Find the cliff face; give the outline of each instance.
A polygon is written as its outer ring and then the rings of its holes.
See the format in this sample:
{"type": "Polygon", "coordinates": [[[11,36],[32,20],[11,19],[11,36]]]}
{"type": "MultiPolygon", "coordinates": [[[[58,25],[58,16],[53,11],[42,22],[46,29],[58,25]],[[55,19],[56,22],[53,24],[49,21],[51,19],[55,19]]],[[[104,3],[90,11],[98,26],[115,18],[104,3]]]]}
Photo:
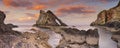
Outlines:
{"type": "Polygon", "coordinates": [[[40,14],[39,18],[36,23],[35,25],[38,26],[66,26],[66,24],[64,23],[59,19],[49,10],[46,12],[42,10],[40,10],[40,14]]]}
{"type": "Polygon", "coordinates": [[[118,21],[116,22],[120,22],[120,1],[119,4],[116,6],[108,10],[104,10],[99,13],[97,19],[96,18],[95,22],[91,23],[91,25],[94,25],[92,26],[97,25],[105,25],[111,22],[118,21]]]}

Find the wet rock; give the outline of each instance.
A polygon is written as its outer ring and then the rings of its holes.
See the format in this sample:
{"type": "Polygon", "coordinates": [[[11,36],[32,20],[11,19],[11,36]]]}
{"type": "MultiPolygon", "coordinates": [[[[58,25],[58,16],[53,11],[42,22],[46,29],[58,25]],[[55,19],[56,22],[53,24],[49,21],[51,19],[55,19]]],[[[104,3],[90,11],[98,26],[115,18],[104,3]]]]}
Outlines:
{"type": "Polygon", "coordinates": [[[49,10],[46,12],[42,10],[40,10],[40,14],[39,18],[34,26],[40,26],[38,27],[43,26],[68,26],[64,23],[59,19],[49,10]]]}
{"type": "Polygon", "coordinates": [[[118,47],[119,48],[120,48],[120,33],[118,32],[114,33],[113,32],[112,38],[116,43],[117,41],[118,47]]]}

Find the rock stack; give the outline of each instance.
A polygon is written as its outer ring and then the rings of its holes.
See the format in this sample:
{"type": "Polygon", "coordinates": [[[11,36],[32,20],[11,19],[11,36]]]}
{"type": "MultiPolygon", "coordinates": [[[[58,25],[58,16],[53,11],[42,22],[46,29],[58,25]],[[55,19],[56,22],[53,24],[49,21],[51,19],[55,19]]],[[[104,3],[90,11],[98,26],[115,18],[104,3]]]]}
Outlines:
{"type": "Polygon", "coordinates": [[[42,10],[40,10],[40,15],[35,25],[36,26],[68,26],[64,23],[59,19],[49,10],[46,12],[42,10]]]}

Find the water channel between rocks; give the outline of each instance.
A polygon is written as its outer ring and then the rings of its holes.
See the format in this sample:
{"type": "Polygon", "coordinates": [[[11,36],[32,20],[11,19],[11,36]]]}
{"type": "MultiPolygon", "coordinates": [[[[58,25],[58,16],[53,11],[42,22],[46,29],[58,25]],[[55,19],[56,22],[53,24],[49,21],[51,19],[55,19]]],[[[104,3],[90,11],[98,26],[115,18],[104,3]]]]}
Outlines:
{"type": "MultiPolygon", "coordinates": [[[[40,28],[39,29],[35,27],[27,26],[21,26],[17,28],[12,29],[15,30],[22,32],[30,32],[35,33],[29,29],[34,28],[37,30],[39,30],[43,32],[46,32],[50,37],[48,41],[48,43],[53,47],[51,48],[55,48],[59,43],[60,39],[62,39],[61,35],[56,33],[55,32],[48,29],[44,29],[40,28]]],[[[114,42],[111,38],[112,34],[108,31],[106,31],[100,28],[98,28],[99,36],[100,36],[99,39],[99,48],[117,48],[117,43],[114,42]]],[[[95,29],[93,27],[87,26],[77,26],[73,28],[75,28],[80,29],[78,30],[82,30],[95,29]]]]}

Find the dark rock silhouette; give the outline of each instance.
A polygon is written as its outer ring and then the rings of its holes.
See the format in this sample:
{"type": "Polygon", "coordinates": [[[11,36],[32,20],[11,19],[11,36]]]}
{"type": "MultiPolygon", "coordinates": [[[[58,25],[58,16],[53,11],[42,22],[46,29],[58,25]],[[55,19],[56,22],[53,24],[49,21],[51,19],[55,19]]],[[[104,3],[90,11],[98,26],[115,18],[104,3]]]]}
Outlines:
{"type": "Polygon", "coordinates": [[[7,27],[13,28],[17,28],[18,26],[10,23],[5,25],[9,26],[7,27]]]}
{"type": "Polygon", "coordinates": [[[3,13],[5,12],[0,11],[0,24],[4,24],[4,21],[6,17],[7,16],[3,13]]]}
{"type": "Polygon", "coordinates": [[[64,23],[59,19],[49,10],[46,12],[42,10],[40,10],[40,14],[39,18],[36,23],[35,25],[38,26],[68,26],[64,23]]]}
{"type": "Polygon", "coordinates": [[[9,27],[4,23],[4,21],[6,17],[7,16],[3,13],[5,12],[0,11],[0,31],[3,32],[11,31],[13,29],[9,27]]]}

